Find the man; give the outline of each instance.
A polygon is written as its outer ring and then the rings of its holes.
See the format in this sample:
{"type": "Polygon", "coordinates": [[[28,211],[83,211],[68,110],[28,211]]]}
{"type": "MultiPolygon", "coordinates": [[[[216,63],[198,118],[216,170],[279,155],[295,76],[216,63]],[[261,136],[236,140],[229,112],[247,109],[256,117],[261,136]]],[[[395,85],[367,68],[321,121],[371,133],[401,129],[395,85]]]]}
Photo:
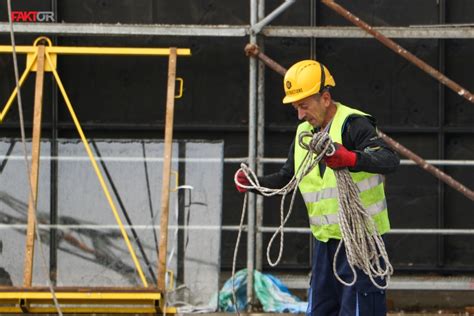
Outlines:
{"type": "MultiPolygon", "coordinates": [[[[287,72],[284,79],[285,96],[283,104],[292,104],[298,114],[298,118],[305,121],[299,125],[286,162],[279,172],[258,178],[262,187],[280,188],[289,182],[308,152],[299,145],[298,136],[303,131],[317,132],[325,129],[337,145],[334,155],[324,158],[322,162],[301,180],[299,187],[308,211],[310,225],[314,238],[314,247],[310,288],[308,295],[309,301],[307,314],[313,316],[332,316],[343,315],[378,316],[386,314],[386,303],[385,292],[374,286],[366,274],[357,269],[357,282],[352,286],[345,286],[336,279],[333,272],[334,253],[342,237],[337,219],[338,209],[336,183],[333,169],[348,168],[355,183],[360,191],[359,196],[365,208],[372,216],[380,234],[386,233],[390,228],[386,204],[382,174],[393,172],[399,164],[399,158],[377,134],[375,127],[375,119],[368,114],[334,101],[329,90],[336,84],[328,69],[318,62],[311,60],[303,60],[293,65],[287,72]]],[[[353,276],[343,247],[336,261],[338,274],[347,282],[352,282],[353,276]]],[[[249,181],[241,170],[236,177],[241,184],[248,185],[249,181]]],[[[240,192],[246,192],[243,188],[236,186],[240,192]]],[[[376,279],[383,286],[384,280],[376,279]]]]}

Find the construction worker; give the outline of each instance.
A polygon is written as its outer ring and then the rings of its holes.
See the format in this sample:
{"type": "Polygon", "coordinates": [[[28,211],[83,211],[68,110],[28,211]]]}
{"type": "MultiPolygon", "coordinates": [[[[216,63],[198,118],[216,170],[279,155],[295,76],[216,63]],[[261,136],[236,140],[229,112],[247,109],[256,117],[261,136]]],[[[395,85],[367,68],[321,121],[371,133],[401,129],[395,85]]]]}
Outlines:
{"type": "MultiPolygon", "coordinates": [[[[333,264],[335,251],[342,237],[336,216],[327,216],[338,212],[336,181],[333,169],[348,168],[354,181],[359,188],[361,201],[374,220],[380,234],[386,233],[390,227],[384,190],[383,175],[394,171],[399,164],[399,158],[376,133],[375,119],[370,115],[332,100],[331,88],[335,86],[335,80],[325,66],[315,60],[304,60],[295,64],[287,71],[283,82],[286,95],[283,100],[283,104],[291,104],[297,112],[299,120],[305,120],[298,127],[286,162],[279,172],[258,178],[261,186],[271,188],[281,188],[289,182],[308,152],[299,145],[298,136],[302,131],[326,131],[335,143],[336,151],[332,156],[324,158],[319,165],[303,178],[299,185],[309,216],[310,227],[314,237],[314,249],[312,263],[312,274],[308,296],[308,315],[315,316],[349,315],[378,316],[386,314],[386,300],[385,291],[374,286],[367,275],[357,268],[358,279],[353,286],[345,286],[336,279],[333,272],[333,264]]],[[[346,257],[345,249],[343,247],[336,261],[336,269],[343,280],[350,283],[353,279],[353,274],[346,257]]],[[[249,185],[249,181],[241,169],[236,176],[240,184],[249,185]]],[[[237,186],[238,192],[246,192],[244,188],[237,186]]],[[[376,279],[379,284],[384,285],[384,280],[376,279]]]]}

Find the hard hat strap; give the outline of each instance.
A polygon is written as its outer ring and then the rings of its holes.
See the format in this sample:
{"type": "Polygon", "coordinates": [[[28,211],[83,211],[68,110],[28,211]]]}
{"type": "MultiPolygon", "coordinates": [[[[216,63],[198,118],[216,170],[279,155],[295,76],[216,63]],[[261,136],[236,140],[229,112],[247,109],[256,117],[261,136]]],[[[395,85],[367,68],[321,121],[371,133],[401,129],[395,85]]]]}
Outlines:
{"type": "Polygon", "coordinates": [[[321,77],[320,88],[318,93],[322,92],[323,88],[324,90],[325,84],[325,76],[324,67],[322,63],[319,63],[321,68],[321,77]]]}

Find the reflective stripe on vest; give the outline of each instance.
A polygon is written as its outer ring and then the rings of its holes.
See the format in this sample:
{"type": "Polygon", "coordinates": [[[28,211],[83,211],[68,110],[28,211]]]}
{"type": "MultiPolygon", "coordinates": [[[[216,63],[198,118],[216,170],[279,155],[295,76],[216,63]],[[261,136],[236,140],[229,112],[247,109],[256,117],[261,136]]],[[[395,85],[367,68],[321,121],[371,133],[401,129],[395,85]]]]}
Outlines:
{"type": "MultiPolygon", "coordinates": [[[[303,198],[306,203],[310,203],[317,202],[324,199],[337,198],[337,188],[327,188],[320,191],[314,192],[310,192],[302,193],[303,198]]],[[[380,174],[376,174],[368,178],[356,183],[356,185],[361,193],[362,192],[373,188],[382,183],[383,183],[383,178],[380,174]]]]}
{"type": "MultiPolygon", "coordinates": [[[[310,224],[313,225],[318,226],[334,224],[338,224],[339,220],[338,219],[338,214],[330,214],[326,215],[323,215],[310,217],[309,220],[310,224]]],[[[387,209],[387,205],[386,200],[382,200],[384,201],[381,201],[364,208],[371,216],[375,215],[382,212],[387,209]]]]}

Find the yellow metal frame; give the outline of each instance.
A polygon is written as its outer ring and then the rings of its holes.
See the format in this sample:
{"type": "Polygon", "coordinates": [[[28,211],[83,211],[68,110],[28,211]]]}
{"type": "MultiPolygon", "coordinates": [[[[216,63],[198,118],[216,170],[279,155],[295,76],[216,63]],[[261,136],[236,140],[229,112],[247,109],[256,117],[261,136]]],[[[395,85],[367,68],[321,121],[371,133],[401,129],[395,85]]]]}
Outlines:
{"type": "MultiPolygon", "coordinates": [[[[34,42],[33,46],[15,46],[15,52],[23,54],[27,54],[27,65],[19,81],[20,88],[21,87],[31,71],[36,71],[36,63],[38,52],[38,45],[43,39],[49,45],[45,47],[45,55],[49,56],[48,61],[45,66],[45,71],[54,73],[57,65],[57,55],[116,55],[139,56],[167,56],[171,53],[169,48],[137,48],[115,47],[79,47],[57,46],[53,46],[51,40],[46,37],[39,37],[34,42]]],[[[18,92],[15,88],[3,109],[0,113],[0,123],[2,122],[9,110],[18,92]]],[[[175,79],[179,82],[179,93],[174,98],[181,98],[183,94],[184,79],[179,77],[175,79]]],[[[191,49],[181,48],[176,50],[178,56],[191,56],[191,49]]],[[[13,53],[13,47],[5,45],[0,45],[0,53],[13,53]]]]}
{"type": "MultiPolygon", "coordinates": [[[[128,236],[108,188],[92,152],[57,70],[57,55],[106,55],[165,56],[170,55],[170,48],[83,47],[53,46],[51,40],[45,37],[41,37],[35,40],[33,46],[15,46],[15,52],[27,55],[26,67],[19,81],[20,88],[27,78],[30,72],[36,71],[38,48],[42,41],[46,41],[45,52],[46,60],[45,71],[52,72],[61,93],[90,160],[97,177],[119,227],[136,268],[138,274],[145,288],[149,286],[128,236]]],[[[139,293],[108,293],[91,291],[86,293],[68,292],[57,292],[56,295],[61,306],[62,311],[68,313],[154,313],[163,311],[164,302],[160,293],[143,292],[139,293]],[[109,308],[102,306],[104,304],[112,304],[121,306],[109,308]],[[84,303],[88,306],[78,306],[84,303]],[[89,306],[95,304],[98,306],[89,306]]],[[[51,294],[47,292],[23,292],[3,291],[0,287],[0,313],[52,313],[56,312],[51,294]]],[[[3,121],[18,93],[19,89],[15,88],[0,113],[0,123],[3,121]]],[[[190,49],[176,49],[177,56],[191,56],[190,49]]],[[[0,45],[0,53],[13,53],[13,47],[0,45]]],[[[174,98],[181,98],[183,91],[183,78],[177,78],[179,85],[179,94],[174,98]]],[[[175,309],[166,309],[166,313],[176,313],[175,309]]]]}
{"type": "MultiPolygon", "coordinates": [[[[75,55],[121,55],[152,56],[170,56],[170,48],[142,48],[120,47],[89,47],[53,46],[51,40],[46,37],[40,37],[35,40],[32,46],[15,46],[15,52],[20,53],[33,54],[37,51],[37,47],[42,40],[47,41],[46,54],[75,55]]],[[[190,56],[191,53],[190,49],[184,48],[178,48],[176,51],[178,56],[190,56]]],[[[0,53],[9,53],[13,52],[13,47],[6,45],[0,45],[0,53]]]]}
{"type": "MultiPolygon", "coordinates": [[[[63,313],[117,313],[121,314],[132,313],[163,313],[162,296],[160,293],[146,292],[118,292],[96,291],[68,292],[57,291],[55,295],[63,313]],[[103,306],[106,304],[110,306],[103,306]]],[[[2,292],[0,302],[0,313],[57,313],[51,293],[46,291],[14,291],[12,292],[2,292]]],[[[176,308],[166,308],[166,313],[176,313],[176,308]]]]}

